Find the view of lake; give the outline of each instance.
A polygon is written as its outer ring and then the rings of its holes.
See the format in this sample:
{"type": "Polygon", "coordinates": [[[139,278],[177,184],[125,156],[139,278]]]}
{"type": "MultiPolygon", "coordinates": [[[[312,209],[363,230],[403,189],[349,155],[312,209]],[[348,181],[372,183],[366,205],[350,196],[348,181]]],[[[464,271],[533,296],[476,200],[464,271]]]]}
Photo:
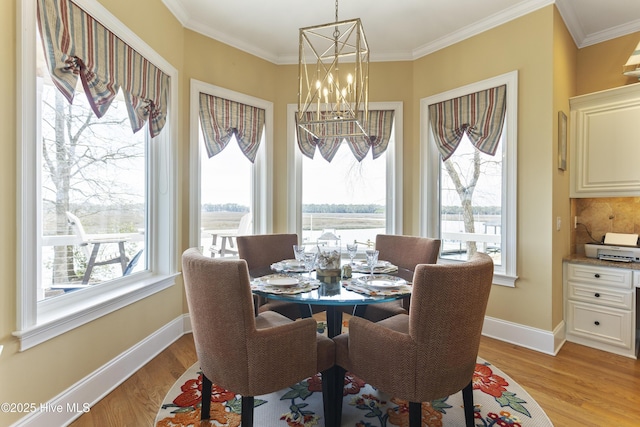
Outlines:
{"type": "MultiPolygon", "coordinates": [[[[367,242],[374,243],[376,235],[385,233],[385,219],[384,214],[342,213],[315,213],[313,214],[303,214],[303,223],[302,238],[303,242],[315,242],[325,229],[335,230],[335,234],[340,237],[343,246],[348,242],[358,242],[364,247],[367,242]]],[[[202,230],[236,229],[243,212],[202,212],[202,230]]],[[[475,233],[495,235],[500,233],[499,221],[501,216],[495,215],[484,215],[478,217],[475,223],[475,233]]],[[[457,215],[447,215],[450,219],[442,222],[443,233],[464,233],[464,226],[463,221],[459,220],[457,215]]],[[[460,252],[465,250],[465,244],[457,240],[445,240],[442,247],[443,251],[451,253],[451,258],[459,258],[460,252]]],[[[207,252],[211,244],[211,235],[203,232],[201,239],[203,249],[207,252]]],[[[499,245],[493,244],[492,251],[499,253],[499,245]]]]}

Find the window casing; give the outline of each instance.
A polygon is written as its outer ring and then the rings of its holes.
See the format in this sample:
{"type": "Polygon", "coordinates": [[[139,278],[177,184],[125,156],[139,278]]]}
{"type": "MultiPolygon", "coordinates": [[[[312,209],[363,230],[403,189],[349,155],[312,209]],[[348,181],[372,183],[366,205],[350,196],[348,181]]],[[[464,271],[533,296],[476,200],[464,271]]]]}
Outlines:
{"type": "MultiPolygon", "coordinates": [[[[251,212],[253,216],[253,233],[263,234],[272,232],[272,166],[273,104],[267,101],[196,80],[191,80],[190,99],[190,184],[190,225],[190,247],[208,247],[210,242],[206,241],[200,226],[201,222],[201,156],[208,156],[200,140],[199,107],[199,93],[204,93],[248,105],[254,106],[265,110],[265,128],[260,146],[256,155],[255,161],[251,167],[251,212]]],[[[228,144],[236,144],[235,138],[228,144]]],[[[248,162],[246,158],[241,159],[248,162]]]]}
{"type": "Polygon", "coordinates": [[[40,113],[36,74],[36,8],[35,1],[20,1],[20,22],[17,38],[17,73],[18,79],[17,104],[18,109],[17,138],[18,167],[17,212],[18,231],[17,300],[17,331],[13,334],[19,337],[22,351],[26,349],[171,286],[177,273],[175,258],[176,236],[175,148],[173,143],[177,138],[177,71],[95,0],[78,0],[74,2],[170,76],[170,101],[166,126],[158,136],[147,142],[146,165],[147,169],[145,245],[147,268],[137,274],[112,280],[101,285],[38,302],[37,288],[41,277],[42,217],[40,183],[41,151],[37,142],[40,137],[40,113]]]}
{"type": "MultiPolygon", "coordinates": [[[[385,152],[386,160],[386,169],[385,234],[402,234],[403,227],[402,220],[402,212],[403,190],[402,184],[403,168],[402,156],[403,136],[403,106],[401,102],[369,102],[369,110],[394,110],[394,122],[391,142],[385,152]]],[[[303,236],[302,194],[303,156],[296,142],[295,116],[297,105],[290,104],[288,108],[287,115],[288,121],[287,141],[288,161],[287,167],[288,179],[288,229],[290,233],[295,233],[299,236],[303,236]]],[[[317,151],[314,158],[320,155],[317,151]]],[[[346,244],[346,241],[341,241],[342,245],[346,244]]],[[[342,146],[341,150],[347,148],[342,146]]]]}
{"type": "MultiPolygon", "coordinates": [[[[420,209],[420,231],[423,236],[442,238],[440,186],[441,156],[436,146],[430,124],[429,105],[506,84],[507,88],[507,108],[500,152],[495,155],[502,155],[502,179],[501,222],[499,226],[501,230],[500,254],[501,262],[494,267],[494,283],[513,287],[517,278],[516,260],[517,236],[516,222],[517,194],[517,70],[509,73],[422,99],[420,103],[421,132],[420,209]]],[[[447,263],[459,261],[441,258],[439,262],[447,263]]]]}

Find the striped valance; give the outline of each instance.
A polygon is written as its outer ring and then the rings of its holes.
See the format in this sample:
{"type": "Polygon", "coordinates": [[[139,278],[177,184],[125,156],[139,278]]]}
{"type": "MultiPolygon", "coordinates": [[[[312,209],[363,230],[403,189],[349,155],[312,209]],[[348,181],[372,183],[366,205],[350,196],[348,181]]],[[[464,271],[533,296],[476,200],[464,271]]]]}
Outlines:
{"type": "Polygon", "coordinates": [[[169,76],[156,67],[70,0],[38,0],[38,9],[37,18],[46,58],[53,82],[70,103],[72,103],[79,76],[92,109],[98,118],[105,114],[120,88],[123,92],[132,128],[137,133],[149,119],[149,130],[152,137],[158,136],[166,121],[169,85],[169,76]]]}
{"type": "Polygon", "coordinates": [[[210,95],[200,92],[199,106],[201,127],[203,131],[205,145],[209,157],[216,155],[226,147],[232,137],[235,136],[241,150],[250,161],[254,162],[262,136],[265,123],[265,110],[260,108],[247,105],[241,103],[210,95]]]}
{"type": "MultiPolygon", "coordinates": [[[[312,159],[317,147],[323,158],[330,162],[338,151],[342,140],[346,140],[352,152],[358,161],[364,160],[371,147],[373,160],[377,158],[387,149],[391,135],[395,110],[369,110],[369,119],[365,126],[366,136],[334,136],[318,139],[309,133],[296,126],[297,131],[298,145],[302,153],[312,159]]],[[[344,123],[340,124],[328,125],[341,128],[333,129],[328,133],[334,135],[338,134],[345,135],[357,133],[356,123],[344,123]]],[[[306,112],[307,120],[312,120],[316,112],[306,112]]]]}
{"type": "Polygon", "coordinates": [[[456,149],[465,133],[476,148],[485,153],[491,155],[495,154],[502,132],[506,110],[506,85],[493,88],[437,103],[429,106],[429,112],[431,125],[438,148],[444,160],[448,159],[456,149]]]}

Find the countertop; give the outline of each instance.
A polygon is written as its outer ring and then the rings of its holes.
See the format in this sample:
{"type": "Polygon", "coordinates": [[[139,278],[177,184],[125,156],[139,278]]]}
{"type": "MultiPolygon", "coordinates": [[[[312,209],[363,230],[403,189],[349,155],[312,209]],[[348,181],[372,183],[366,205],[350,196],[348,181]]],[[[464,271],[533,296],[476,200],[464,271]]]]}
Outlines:
{"type": "Polygon", "coordinates": [[[600,260],[596,258],[589,258],[584,255],[574,254],[564,256],[563,261],[572,262],[596,266],[607,267],[621,268],[633,270],[640,270],[640,263],[636,262],[623,262],[600,260]]]}

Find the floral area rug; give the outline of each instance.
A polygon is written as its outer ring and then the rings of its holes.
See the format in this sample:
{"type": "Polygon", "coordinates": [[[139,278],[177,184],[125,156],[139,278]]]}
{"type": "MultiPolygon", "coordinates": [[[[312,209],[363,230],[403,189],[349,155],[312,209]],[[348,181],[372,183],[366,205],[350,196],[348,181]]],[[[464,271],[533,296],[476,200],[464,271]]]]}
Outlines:
{"type": "MultiPolygon", "coordinates": [[[[550,427],[552,423],[544,412],[528,393],[498,368],[479,358],[477,362],[473,379],[475,422],[476,427],[550,427]]],[[[254,425],[258,427],[299,427],[324,426],[320,374],[278,392],[255,397],[254,408],[254,425]]],[[[408,402],[388,396],[348,373],[345,382],[342,421],[342,427],[408,427],[408,402]]],[[[165,398],[155,420],[155,427],[200,426],[200,410],[202,395],[202,377],[197,362],[180,377],[165,398]]],[[[422,427],[454,427],[465,426],[461,391],[453,395],[422,405],[422,427]]],[[[241,400],[239,396],[214,384],[211,397],[211,419],[208,425],[216,427],[236,427],[240,425],[241,400]]]]}

